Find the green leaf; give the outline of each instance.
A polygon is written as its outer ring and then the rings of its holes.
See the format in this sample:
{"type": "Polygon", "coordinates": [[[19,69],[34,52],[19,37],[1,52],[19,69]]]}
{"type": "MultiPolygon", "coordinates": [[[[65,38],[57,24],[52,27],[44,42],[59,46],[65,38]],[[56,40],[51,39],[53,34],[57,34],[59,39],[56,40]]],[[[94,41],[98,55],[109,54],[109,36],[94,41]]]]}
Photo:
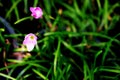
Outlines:
{"type": "Polygon", "coordinates": [[[17,0],[11,7],[7,12],[5,18],[8,18],[9,17],[11,13],[22,0],[17,0]]]}
{"type": "Polygon", "coordinates": [[[0,76],[13,80],[17,80],[16,79],[8,75],[1,73],[0,72],[0,76]]]}
{"type": "Polygon", "coordinates": [[[73,47],[64,41],[62,39],[62,44],[63,42],[64,46],[77,55],[81,57],[81,59],[83,59],[87,57],[78,51],[73,48],[75,47],[73,47]]]}
{"type": "Polygon", "coordinates": [[[39,73],[36,69],[32,69],[34,73],[35,73],[41,77],[42,79],[47,80],[48,80],[48,78],[44,76],[40,71],[39,73]]]}
{"type": "Polygon", "coordinates": [[[13,23],[16,24],[17,24],[28,19],[29,19],[33,18],[30,16],[26,17],[20,19],[13,23]]]}

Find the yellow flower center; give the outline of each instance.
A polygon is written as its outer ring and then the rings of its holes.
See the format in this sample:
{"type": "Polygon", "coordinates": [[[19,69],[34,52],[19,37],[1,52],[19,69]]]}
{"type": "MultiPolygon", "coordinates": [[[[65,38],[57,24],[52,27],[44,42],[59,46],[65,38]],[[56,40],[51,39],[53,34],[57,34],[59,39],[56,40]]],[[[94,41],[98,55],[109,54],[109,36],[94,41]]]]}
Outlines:
{"type": "Polygon", "coordinates": [[[30,40],[31,38],[33,41],[34,37],[35,36],[30,36],[30,40]]]}

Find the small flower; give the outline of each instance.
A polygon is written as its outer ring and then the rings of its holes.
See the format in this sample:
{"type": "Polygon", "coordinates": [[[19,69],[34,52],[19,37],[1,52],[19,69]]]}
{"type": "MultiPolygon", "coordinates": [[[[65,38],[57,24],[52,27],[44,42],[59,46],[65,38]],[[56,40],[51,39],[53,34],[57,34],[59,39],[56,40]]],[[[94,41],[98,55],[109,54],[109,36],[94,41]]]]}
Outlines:
{"type": "Polygon", "coordinates": [[[32,16],[36,19],[42,18],[43,12],[41,8],[39,7],[30,7],[30,11],[32,12],[31,16],[32,16]]]}
{"type": "Polygon", "coordinates": [[[23,44],[24,45],[26,46],[27,50],[28,51],[32,51],[34,47],[37,43],[37,38],[35,34],[31,33],[29,34],[27,34],[24,39],[23,44]]]}

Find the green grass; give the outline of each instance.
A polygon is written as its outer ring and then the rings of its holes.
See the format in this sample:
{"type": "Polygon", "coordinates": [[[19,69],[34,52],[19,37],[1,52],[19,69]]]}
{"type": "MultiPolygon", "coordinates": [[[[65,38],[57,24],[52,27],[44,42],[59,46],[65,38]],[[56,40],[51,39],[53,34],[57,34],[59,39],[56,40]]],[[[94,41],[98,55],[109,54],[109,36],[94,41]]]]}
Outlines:
{"type": "Polygon", "coordinates": [[[3,2],[0,2],[1,8],[5,7],[5,14],[1,15],[11,26],[16,33],[10,34],[7,30],[4,25],[5,24],[0,18],[0,59],[1,63],[0,70],[0,78],[3,77],[7,80],[11,79],[12,80],[27,80],[32,78],[37,80],[95,80],[119,80],[120,76],[120,67],[119,56],[118,56],[120,52],[119,47],[120,47],[120,43],[119,39],[120,35],[119,31],[117,31],[117,26],[119,26],[120,16],[116,9],[120,9],[120,2],[118,1],[112,3],[108,0],[83,0],[85,1],[79,0],[58,0],[60,1],[54,0],[42,0],[44,1],[36,0],[32,1],[26,0],[11,0],[8,8],[3,2]],[[12,48],[12,43],[11,39],[16,39],[20,47],[25,36],[29,32],[25,32],[26,27],[31,33],[33,30],[29,30],[31,24],[29,23],[33,23],[32,26],[34,26],[36,32],[34,32],[38,37],[37,44],[32,52],[27,52],[21,49],[21,47],[17,49],[12,48]],[[32,6],[40,6],[43,11],[43,18],[35,20],[30,14],[31,13],[28,8],[32,6]],[[14,51],[18,52],[24,56],[23,60],[13,59],[12,56],[14,51]],[[22,27],[19,30],[19,24],[22,27]],[[8,40],[8,42],[5,41],[8,40]],[[22,11],[21,9],[22,6],[22,11]]]}

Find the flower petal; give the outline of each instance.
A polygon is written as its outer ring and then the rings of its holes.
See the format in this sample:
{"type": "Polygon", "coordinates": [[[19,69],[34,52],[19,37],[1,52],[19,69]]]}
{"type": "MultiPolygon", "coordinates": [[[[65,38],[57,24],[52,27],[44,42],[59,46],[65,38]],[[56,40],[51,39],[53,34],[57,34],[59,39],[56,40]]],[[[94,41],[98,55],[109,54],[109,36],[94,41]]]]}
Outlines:
{"type": "Polygon", "coordinates": [[[26,46],[28,52],[29,50],[29,52],[33,50],[35,45],[31,44],[27,44],[26,46]]]}
{"type": "Polygon", "coordinates": [[[28,34],[27,34],[24,39],[23,41],[23,45],[25,45],[28,51],[32,51],[34,47],[37,43],[37,37],[32,33],[28,34]]]}
{"type": "Polygon", "coordinates": [[[30,7],[30,11],[32,12],[31,16],[32,16],[36,19],[42,18],[43,12],[41,8],[39,7],[30,7]]]}

